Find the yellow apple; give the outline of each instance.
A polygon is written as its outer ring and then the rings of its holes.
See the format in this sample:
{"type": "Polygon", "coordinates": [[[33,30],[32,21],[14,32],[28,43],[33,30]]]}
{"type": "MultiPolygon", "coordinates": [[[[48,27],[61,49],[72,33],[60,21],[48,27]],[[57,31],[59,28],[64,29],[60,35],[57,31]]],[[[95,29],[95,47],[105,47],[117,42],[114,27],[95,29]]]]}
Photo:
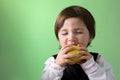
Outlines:
{"type": "Polygon", "coordinates": [[[75,54],[79,57],[76,58],[70,58],[70,60],[75,61],[73,62],[77,63],[79,62],[78,58],[79,58],[83,55],[82,54],[78,54],[78,50],[79,46],[72,46],[75,48],[67,53],[70,54],[75,54]]]}

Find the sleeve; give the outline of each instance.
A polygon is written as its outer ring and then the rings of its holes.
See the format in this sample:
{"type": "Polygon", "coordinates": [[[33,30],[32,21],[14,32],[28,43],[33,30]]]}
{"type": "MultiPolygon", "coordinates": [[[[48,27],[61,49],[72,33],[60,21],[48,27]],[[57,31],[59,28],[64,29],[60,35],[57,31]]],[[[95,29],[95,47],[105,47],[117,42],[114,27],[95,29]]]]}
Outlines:
{"type": "Polygon", "coordinates": [[[102,57],[99,55],[96,62],[94,61],[93,57],[88,61],[85,63],[81,65],[83,69],[86,73],[88,76],[90,80],[115,80],[112,70],[112,68],[110,64],[102,57]]]}
{"type": "Polygon", "coordinates": [[[63,72],[65,68],[66,67],[62,67],[58,65],[55,63],[55,59],[52,57],[50,57],[45,63],[45,67],[42,74],[41,79],[42,80],[61,80],[62,76],[63,76],[63,72]]]}

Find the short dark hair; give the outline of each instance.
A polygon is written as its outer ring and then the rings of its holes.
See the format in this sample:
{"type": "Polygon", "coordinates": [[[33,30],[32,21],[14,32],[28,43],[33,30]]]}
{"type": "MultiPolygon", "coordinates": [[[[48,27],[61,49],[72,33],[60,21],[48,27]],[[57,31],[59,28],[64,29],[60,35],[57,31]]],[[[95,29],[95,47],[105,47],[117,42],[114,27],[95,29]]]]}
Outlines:
{"type": "MultiPolygon", "coordinates": [[[[54,29],[57,40],[58,38],[58,33],[59,31],[62,27],[64,23],[64,22],[66,19],[74,17],[79,18],[85,23],[87,28],[89,32],[90,37],[94,38],[95,36],[95,22],[94,18],[90,12],[86,9],[80,6],[70,6],[66,8],[61,11],[58,16],[55,23],[55,28],[54,29]]],[[[90,44],[89,42],[88,46],[90,44]]]]}

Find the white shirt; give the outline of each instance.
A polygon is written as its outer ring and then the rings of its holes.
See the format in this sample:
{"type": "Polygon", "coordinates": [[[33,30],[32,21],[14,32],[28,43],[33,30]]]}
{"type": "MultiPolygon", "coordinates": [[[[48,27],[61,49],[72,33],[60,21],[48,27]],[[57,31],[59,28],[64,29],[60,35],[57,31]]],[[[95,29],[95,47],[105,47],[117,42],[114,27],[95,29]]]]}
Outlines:
{"type": "MultiPolygon", "coordinates": [[[[96,62],[94,61],[93,56],[89,61],[85,62],[87,63],[81,64],[81,66],[87,75],[88,75],[89,79],[90,80],[115,80],[112,70],[111,66],[104,58],[99,55],[98,56],[96,62]]],[[[50,57],[45,63],[45,67],[42,74],[41,80],[61,80],[62,76],[63,76],[63,72],[65,68],[66,67],[62,67],[55,63],[55,61],[54,57],[50,57]]]]}

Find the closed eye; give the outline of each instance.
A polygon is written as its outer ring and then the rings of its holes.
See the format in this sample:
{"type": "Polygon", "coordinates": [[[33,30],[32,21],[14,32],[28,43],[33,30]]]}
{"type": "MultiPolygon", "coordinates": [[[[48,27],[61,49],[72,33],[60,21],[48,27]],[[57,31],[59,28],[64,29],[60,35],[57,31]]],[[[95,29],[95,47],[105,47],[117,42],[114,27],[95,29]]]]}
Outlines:
{"type": "Polygon", "coordinates": [[[65,32],[60,33],[63,35],[67,35],[69,33],[65,32]]]}
{"type": "Polygon", "coordinates": [[[75,33],[81,34],[84,32],[81,31],[79,31],[75,33]]]}
{"type": "Polygon", "coordinates": [[[82,30],[78,30],[74,32],[77,34],[82,34],[84,32],[82,30]]]}

